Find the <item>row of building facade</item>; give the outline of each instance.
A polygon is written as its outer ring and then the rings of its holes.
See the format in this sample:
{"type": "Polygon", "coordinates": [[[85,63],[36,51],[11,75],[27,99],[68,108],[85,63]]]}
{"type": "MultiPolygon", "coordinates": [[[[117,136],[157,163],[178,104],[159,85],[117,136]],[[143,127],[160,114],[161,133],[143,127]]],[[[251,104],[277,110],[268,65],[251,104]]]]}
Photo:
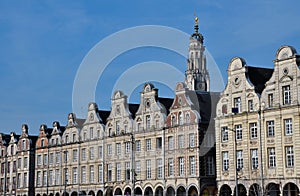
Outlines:
{"type": "Polygon", "coordinates": [[[21,134],[0,134],[0,161],[1,165],[0,182],[0,195],[36,196],[85,195],[101,196],[122,195],[188,196],[205,195],[238,195],[242,196],[251,195],[299,195],[300,173],[300,160],[296,155],[300,150],[300,111],[298,97],[300,90],[300,57],[292,46],[283,46],[277,52],[274,62],[274,69],[259,68],[248,66],[243,58],[232,58],[228,68],[228,82],[223,92],[219,93],[210,92],[209,76],[206,66],[205,48],[203,44],[203,37],[198,31],[198,19],[196,19],[194,32],[190,38],[188,59],[184,82],[177,83],[174,92],[174,98],[162,98],[158,96],[158,90],[150,83],[145,84],[140,95],[140,104],[130,104],[122,91],[116,91],[112,98],[110,111],[100,110],[96,103],[89,103],[86,119],[79,119],[72,113],[68,114],[67,123],[64,127],[56,120],[50,128],[41,124],[38,136],[29,135],[27,125],[23,124],[21,134]]]}

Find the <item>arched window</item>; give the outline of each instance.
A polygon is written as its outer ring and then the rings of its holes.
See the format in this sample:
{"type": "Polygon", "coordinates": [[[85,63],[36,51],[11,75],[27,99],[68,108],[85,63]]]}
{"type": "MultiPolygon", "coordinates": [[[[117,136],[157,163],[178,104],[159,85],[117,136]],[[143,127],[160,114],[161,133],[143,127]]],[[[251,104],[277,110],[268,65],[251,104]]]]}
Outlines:
{"type": "Polygon", "coordinates": [[[186,123],[189,124],[190,122],[190,114],[188,112],[186,115],[186,123]]]}
{"type": "Polygon", "coordinates": [[[172,114],[171,121],[171,125],[174,126],[176,125],[176,117],[173,115],[172,114]]]}
{"type": "Polygon", "coordinates": [[[182,112],[179,112],[178,116],[179,120],[179,125],[183,125],[183,116],[182,112]]]}

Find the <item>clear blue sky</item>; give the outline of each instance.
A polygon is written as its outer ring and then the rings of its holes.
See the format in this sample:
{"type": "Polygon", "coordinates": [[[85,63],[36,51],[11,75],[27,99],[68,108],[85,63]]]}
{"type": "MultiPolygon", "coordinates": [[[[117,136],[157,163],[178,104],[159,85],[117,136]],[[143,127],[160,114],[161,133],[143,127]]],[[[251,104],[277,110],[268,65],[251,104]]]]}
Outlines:
{"type": "MultiPolygon", "coordinates": [[[[92,1],[60,1],[26,1],[2,0],[0,4],[0,90],[1,94],[0,111],[0,132],[8,133],[14,131],[19,134],[23,123],[28,123],[31,134],[38,134],[40,124],[46,124],[51,127],[53,121],[58,120],[64,126],[67,121],[67,114],[72,111],[72,97],[73,83],[78,69],[84,57],[98,42],[110,35],[123,29],[143,25],[162,25],[175,28],[187,33],[193,33],[194,15],[195,11],[199,18],[200,31],[204,36],[205,45],[212,55],[223,75],[226,81],[226,69],[231,58],[237,56],[243,57],[249,65],[268,67],[272,67],[277,49],[282,45],[292,45],[300,52],[300,27],[299,23],[300,15],[300,0],[283,0],[226,1],[196,0],[188,1],[139,1],[92,1]]],[[[161,49],[145,48],[131,51],[117,57],[103,74],[106,75],[98,82],[106,85],[97,85],[96,101],[101,109],[110,109],[111,87],[119,74],[134,64],[146,61],[166,61],[171,64],[178,64],[184,72],[186,62],[175,55],[161,49]]],[[[139,89],[132,101],[137,102],[139,89]]],[[[161,96],[173,96],[169,94],[161,92],[161,96]]],[[[181,46],[187,49],[188,39],[186,45],[181,46]]],[[[179,82],[184,79],[177,78],[179,82]]]]}

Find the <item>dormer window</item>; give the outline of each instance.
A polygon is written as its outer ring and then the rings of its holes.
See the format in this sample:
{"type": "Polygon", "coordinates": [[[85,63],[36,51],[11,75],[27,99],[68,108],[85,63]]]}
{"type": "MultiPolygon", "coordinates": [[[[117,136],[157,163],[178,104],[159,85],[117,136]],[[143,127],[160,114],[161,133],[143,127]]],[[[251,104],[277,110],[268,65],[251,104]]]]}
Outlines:
{"type": "Polygon", "coordinates": [[[11,155],[14,155],[14,147],[15,146],[11,145],[11,155]]]}
{"type": "MultiPolygon", "coordinates": [[[[22,149],[25,150],[26,148],[26,140],[24,140],[26,139],[22,140],[22,149]]],[[[42,138],[42,140],[43,140],[43,139],[42,138]]]]}
{"type": "MultiPolygon", "coordinates": [[[[41,147],[44,147],[44,139],[41,139],[41,147]]],[[[24,145],[23,149],[25,150],[25,142],[27,141],[23,140],[23,147],[24,145]]]]}
{"type": "Polygon", "coordinates": [[[176,117],[173,115],[171,118],[171,125],[174,126],[176,125],[176,117]]]}
{"type": "Polygon", "coordinates": [[[119,135],[120,133],[120,122],[118,121],[116,121],[116,134],[119,135]]]}
{"type": "Polygon", "coordinates": [[[147,130],[150,130],[150,123],[151,125],[150,120],[150,115],[147,115],[146,118],[146,126],[147,130]]]}
{"type": "Polygon", "coordinates": [[[241,111],[241,98],[239,97],[235,98],[234,99],[234,108],[236,108],[237,112],[240,113],[241,111]]]}
{"type": "Polygon", "coordinates": [[[253,104],[253,100],[248,100],[248,111],[251,112],[254,110],[253,104]]]}
{"type": "Polygon", "coordinates": [[[90,139],[93,139],[94,138],[94,134],[93,127],[90,127],[90,139]]]}
{"type": "Polygon", "coordinates": [[[183,116],[182,112],[179,112],[178,116],[179,120],[179,125],[183,125],[183,116]]]}
{"type": "Polygon", "coordinates": [[[69,141],[69,137],[70,136],[66,135],[66,143],[70,142],[69,141]]]}

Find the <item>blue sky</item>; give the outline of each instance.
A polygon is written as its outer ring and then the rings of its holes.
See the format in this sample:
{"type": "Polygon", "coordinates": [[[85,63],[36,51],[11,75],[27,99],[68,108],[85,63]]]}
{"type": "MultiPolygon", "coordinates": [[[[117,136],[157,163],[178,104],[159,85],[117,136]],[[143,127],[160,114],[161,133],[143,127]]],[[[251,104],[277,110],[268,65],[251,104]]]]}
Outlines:
{"type": "MultiPolygon", "coordinates": [[[[72,98],[73,84],[78,69],[83,59],[96,44],[108,36],[127,28],[143,25],[162,25],[178,29],[189,34],[193,32],[194,15],[195,11],[199,18],[200,31],[204,36],[204,44],[213,57],[226,81],[226,69],[231,58],[237,56],[243,57],[250,66],[273,67],[273,62],[277,49],[283,45],[292,45],[300,52],[300,27],[299,23],[300,15],[299,9],[300,2],[296,0],[277,1],[269,0],[261,1],[257,0],[249,1],[214,1],[208,0],[176,1],[92,1],[26,1],[2,0],[0,4],[0,90],[1,94],[0,111],[0,132],[8,133],[12,131],[20,133],[22,123],[28,123],[31,134],[38,134],[39,126],[44,123],[51,127],[53,121],[58,120],[64,126],[67,121],[67,114],[72,111],[72,98]]],[[[103,73],[96,90],[96,101],[100,108],[109,110],[112,86],[120,74],[128,69],[133,65],[147,61],[158,61],[176,65],[180,71],[184,71],[186,64],[185,59],[170,51],[149,47],[128,51],[114,59],[103,73]]],[[[138,101],[140,88],[136,89],[130,100],[134,103],[138,101]]],[[[163,92],[159,92],[161,96],[172,96],[172,89],[167,89],[163,92]]],[[[187,51],[188,40],[186,40],[186,45],[181,46],[187,51]]],[[[177,80],[182,81],[183,77],[177,80]]]]}

